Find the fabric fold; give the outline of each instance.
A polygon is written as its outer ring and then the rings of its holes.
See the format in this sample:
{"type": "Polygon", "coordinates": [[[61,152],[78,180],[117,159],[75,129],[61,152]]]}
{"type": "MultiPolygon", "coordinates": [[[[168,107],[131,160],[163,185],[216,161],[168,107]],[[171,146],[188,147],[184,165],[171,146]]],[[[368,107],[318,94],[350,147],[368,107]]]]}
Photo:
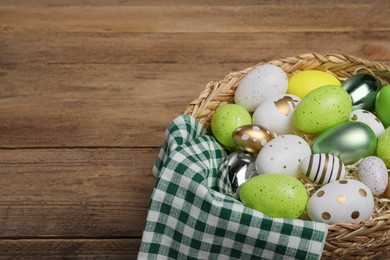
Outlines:
{"type": "Polygon", "coordinates": [[[271,218],[262,213],[247,207],[233,197],[220,192],[220,185],[224,185],[223,181],[217,179],[219,168],[228,154],[211,135],[207,135],[205,129],[192,117],[185,114],[176,118],[167,128],[165,140],[153,169],[153,173],[157,180],[151,199],[141,243],[138,259],[289,259],[319,259],[322,251],[327,232],[327,225],[310,221],[271,218]]]}

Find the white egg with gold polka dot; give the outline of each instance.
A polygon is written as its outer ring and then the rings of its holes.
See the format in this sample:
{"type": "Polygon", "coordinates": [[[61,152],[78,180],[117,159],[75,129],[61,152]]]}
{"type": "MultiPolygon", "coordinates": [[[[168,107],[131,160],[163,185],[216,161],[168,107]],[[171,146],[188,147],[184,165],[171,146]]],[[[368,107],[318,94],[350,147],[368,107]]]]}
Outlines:
{"type": "Polygon", "coordinates": [[[358,121],[363,123],[367,125],[372,129],[375,134],[377,138],[385,131],[384,125],[382,123],[375,115],[370,112],[366,110],[361,109],[357,109],[352,111],[349,117],[349,121],[358,121]]]}
{"type": "Polygon", "coordinates": [[[328,224],[343,223],[357,223],[368,220],[372,215],[374,208],[374,198],[369,188],[360,181],[351,179],[343,179],[345,180],[334,181],[323,186],[319,189],[310,197],[307,208],[307,213],[311,220],[328,224]]]}
{"type": "Polygon", "coordinates": [[[294,177],[298,177],[300,170],[300,165],[303,159],[311,155],[311,150],[309,144],[302,138],[300,136],[287,134],[289,135],[284,135],[278,136],[267,143],[262,149],[259,153],[256,159],[256,168],[259,174],[278,173],[286,174],[294,177]]]}

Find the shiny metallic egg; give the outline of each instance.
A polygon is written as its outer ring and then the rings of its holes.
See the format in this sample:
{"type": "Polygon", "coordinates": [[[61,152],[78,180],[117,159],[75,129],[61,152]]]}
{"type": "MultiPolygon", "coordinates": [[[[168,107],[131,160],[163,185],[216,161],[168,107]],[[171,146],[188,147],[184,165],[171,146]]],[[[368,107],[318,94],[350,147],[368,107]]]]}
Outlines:
{"type": "Polygon", "coordinates": [[[271,140],[276,137],[276,134],[265,128],[259,125],[253,124],[248,124],[250,125],[245,125],[238,128],[233,132],[233,140],[238,147],[245,151],[253,154],[257,154],[263,147],[266,144],[271,140]]]}
{"type": "Polygon", "coordinates": [[[224,193],[238,198],[239,192],[239,188],[249,179],[253,177],[258,175],[255,166],[255,157],[251,154],[247,152],[243,151],[234,151],[228,155],[222,164],[219,170],[218,178],[222,180],[220,183],[221,184],[220,191],[224,193]]]}

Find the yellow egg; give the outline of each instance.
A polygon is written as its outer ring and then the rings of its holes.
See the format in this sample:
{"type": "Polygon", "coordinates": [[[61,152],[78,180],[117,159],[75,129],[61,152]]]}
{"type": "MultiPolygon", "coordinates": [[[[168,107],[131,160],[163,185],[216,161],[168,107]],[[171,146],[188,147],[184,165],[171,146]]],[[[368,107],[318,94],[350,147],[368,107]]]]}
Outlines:
{"type": "Polygon", "coordinates": [[[332,85],[341,86],[341,82],[334,76],[328,73],[322,71],[316,70],[304,70],[306,71],[301,71],[291,76],[288,81],[288,88],[287,93],[295,95],[302,99],[306,95],[313,90],[322,86],[328,85],[332,85]]]}

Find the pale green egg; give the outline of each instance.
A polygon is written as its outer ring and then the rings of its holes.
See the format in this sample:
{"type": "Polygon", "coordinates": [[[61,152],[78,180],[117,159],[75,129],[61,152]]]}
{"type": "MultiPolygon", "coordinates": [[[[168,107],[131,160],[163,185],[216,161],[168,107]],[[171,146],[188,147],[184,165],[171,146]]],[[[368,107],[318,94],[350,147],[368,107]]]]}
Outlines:
{"type": "Polygon", "coordinates": [[[293,118],[294,123],[297,128],[307,133],[319,133],[332,126],[348,120],[352,107],[352,101],[348,93],[343,89],[338,86],[329,85],[318,88],[312,91],[303,98],[296,108],[293,118]]]}
{"type": "Polygon", "coordinates": [[[340,158],[344,164],[348,165],[352,164],[365,157],[374,155],[377,147],[377,140],[375,134],[367,124],[361,122],[353,121],[351,122],[347,121],[331,127],[327,129],[317,136],[312,144],[312,151],[314,154],[321,153],[331,154],[340,158]]]}
{"type": "Polygon", "coordinates": [[[278,218],[286,218],[295,219],[300,217],[305,210],[308,200],[308,195],[304,185],[296,178],[285,174],[273,173],[268,174],[264,174],[256,176],[250,179],[242,185],[239,196],[241,201],[247,206],[263,213],[271,217],[278,218]]]}
{"type": "Polygon", "coordinates": [[[379,137],[377,147],[377,156],[383,160],[388,168],[390,168],[390,127],[388,127],[383,134],[379,137]]]}
{"type": "Polygon", "coordinates": [[[233,140],[233,133],[235,129],[239,127],[244,125],[251,124],[252,122],[251,116],[247,110],[240,106],[236,104],[226,104],[219,107],[214,113],[211,120],[211,129],[214,136],[222,145],[228,148],[234,148],[236,145],[233,140]]]}

